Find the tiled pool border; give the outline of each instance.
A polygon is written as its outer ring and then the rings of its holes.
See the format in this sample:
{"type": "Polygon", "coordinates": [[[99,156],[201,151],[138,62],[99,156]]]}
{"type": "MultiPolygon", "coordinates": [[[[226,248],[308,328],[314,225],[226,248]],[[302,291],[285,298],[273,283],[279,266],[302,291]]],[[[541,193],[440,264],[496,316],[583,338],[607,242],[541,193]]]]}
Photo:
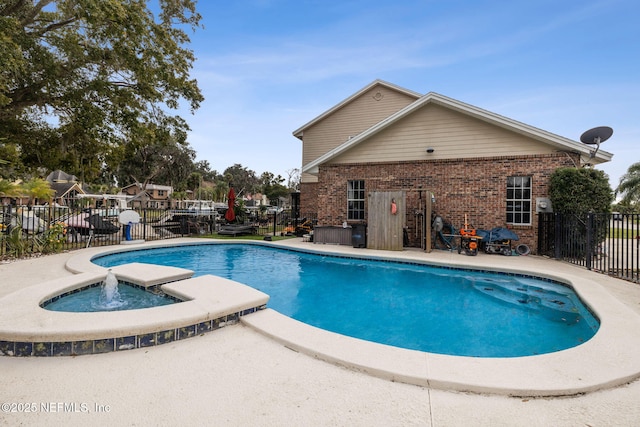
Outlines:
{"type": "Polygon", "coordinates": [[[219,329],[225,326],[238,323],[241,317],[266,308],[266,304],[256,307],[250,308],[203,322],[199,322],[191,325],[153,332],[135,335],[81,341],[43,342],[30,342],[0,341],[0,355],[20,357],[45,357],[74,356],[92,354],[99,354],[116,351],[123,351],[160,345],[189,338],[219,329]]]}
{"type": "Polygon", "coordinates": [[[124,351],[164,344],[189,338],[219,329],[239,322],[241,317],[265,309],[266,305],[251,308],[214,319],[187,326],[142,334],[82,341],[23,342],[9,341],[0,341],[0,354],[5,356],[24,357],[32,356],[37,357],[77,356],[89,354],[100,354],[115,351],[124,351]]]}
{"type": "MultiPolygon", "coordinates": [[[[161,289],[161,285],[156,285],[145,287],[129,281],[123,280],[118,280],[118,285],[125,285],[169,299],[174,303],[184,302],[184,300],[165,293],[161,289]]],[[[95,283],[78,288],[68,291],[48,299],[40,303],[40,307],[45,308],[50,304],[68,296],[90,289],[97,287],[102,286],[103,282],[97,282],[95,283]]]]}

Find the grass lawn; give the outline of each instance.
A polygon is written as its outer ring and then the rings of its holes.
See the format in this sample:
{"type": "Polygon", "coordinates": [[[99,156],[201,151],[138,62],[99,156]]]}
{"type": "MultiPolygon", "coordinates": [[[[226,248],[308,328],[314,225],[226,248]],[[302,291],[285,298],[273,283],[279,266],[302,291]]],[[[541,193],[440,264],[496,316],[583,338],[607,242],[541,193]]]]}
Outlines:
{"type": "Polygon", "coordinates": [[[619,228],[611,228],[609,231],[609,237],[611,238],[622,239],[629,239],[636,238],[639,230],[635,229],[635,230],[619,228]]]}

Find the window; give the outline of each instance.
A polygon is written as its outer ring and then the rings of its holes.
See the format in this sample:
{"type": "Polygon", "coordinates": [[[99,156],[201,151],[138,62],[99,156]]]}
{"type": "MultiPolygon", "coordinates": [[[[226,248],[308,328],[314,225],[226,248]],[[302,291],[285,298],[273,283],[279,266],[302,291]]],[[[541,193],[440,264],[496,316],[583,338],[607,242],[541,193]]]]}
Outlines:
{"type": "Polygon", "coordinates": [[[508,224],[525,225],[531,225],[531,177],[507,177],[507,208],[506,213],[507,217],[506,221],[508,224]]]}
{"type": "Polygon", "coordinates": [[[365,220],[365,195],[364,180],[354,180],[352,181],[348,181],[348,192],[347,199],[348,205],[347,220],[365,220]]]}

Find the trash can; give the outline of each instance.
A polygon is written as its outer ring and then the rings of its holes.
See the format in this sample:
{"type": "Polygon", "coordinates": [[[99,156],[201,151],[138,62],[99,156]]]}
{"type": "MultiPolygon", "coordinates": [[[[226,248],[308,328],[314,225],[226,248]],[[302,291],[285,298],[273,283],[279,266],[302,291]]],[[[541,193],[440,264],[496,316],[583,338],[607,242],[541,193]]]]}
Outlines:
{"type": "Polygon", "coordinates": [[[362,223],[363,224],[356,224],[352,225],[352,244],[354,248],[366,248],[366,224],[362,223]]]}

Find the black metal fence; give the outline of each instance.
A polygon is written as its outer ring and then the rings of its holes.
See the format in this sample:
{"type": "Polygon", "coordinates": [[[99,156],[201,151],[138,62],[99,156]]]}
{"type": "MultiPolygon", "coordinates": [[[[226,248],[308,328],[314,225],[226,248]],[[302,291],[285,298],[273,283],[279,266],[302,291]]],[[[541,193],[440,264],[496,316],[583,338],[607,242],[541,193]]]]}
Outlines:
{"type": "Polygon", "coordinates": [[[539,215],[538,248],[537,253],[582,266],[588,269],[638,283],[640,279],[640,214],[598,213],[592,213],[580,216],[571,214],[549,213],[544,213],[539,215]]]}
{"type": "Polygon", "coordinates": [[[149,241],[173,238],[193,234],[206,232],[212,228],[213,216],[197,216],[174,210],[150,209],[136,209],[134,217],[129,216],[129,223],[121,223],[118,209],[72,208],[56,206],[0,206],[0,257],[19,257],[32,253],[48,253],[87,247],[119,244],[123,242],[141,240],[149,241]]]}
{"type": "Polygon", "coordinates": [[[142,240],[149,241],[196,235],[240,235],[275,236],[307,233],[312,227],[312,222],[301,218],[291,218],[290,211],[283,211],[261,214],[257,212],[245,215],[242,223],[226,224],[224,213],[213,210],[141,209],[128,210],[128,215],[122,216],[120,209],[110,208],[71,208],[64,206],[15,206],[5,205],[0,207],[0,258],[17,258],[36,253],[51,253],[95,246],[114,245],[142,240]],[[131,211],[136,213],[131,218],[131,211]]]}

